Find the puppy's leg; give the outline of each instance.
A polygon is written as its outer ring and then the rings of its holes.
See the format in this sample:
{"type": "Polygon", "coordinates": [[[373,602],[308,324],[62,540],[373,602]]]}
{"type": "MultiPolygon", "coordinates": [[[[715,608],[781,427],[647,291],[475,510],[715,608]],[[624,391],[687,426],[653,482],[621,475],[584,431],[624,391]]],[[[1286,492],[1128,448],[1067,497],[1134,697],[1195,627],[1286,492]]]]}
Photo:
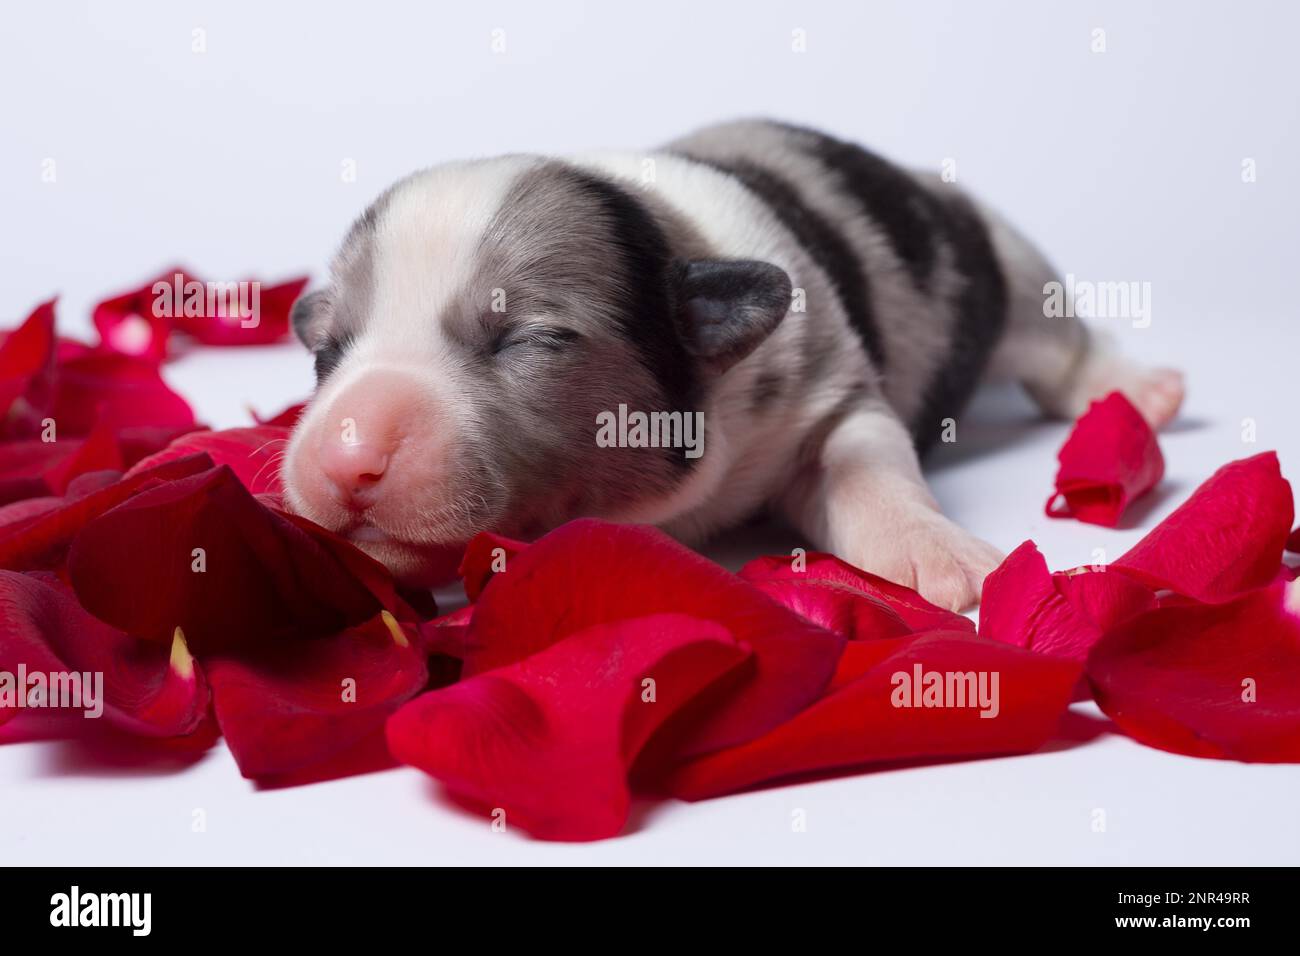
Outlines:
{"type": "Polygon", "coordinates": [[[989,217],[1008,279],[1008,317],[1003,339],[990,360],[989,377],[1018,380],[1046,414],[1068,420],[1083,414],[1090,402],[1116,390],[1123,392],[1153,427],[1161,427],[1174,417],[1184,398],[1185,388],[1182,373],[1170,368],[1148,368],[1119,354],[1110,338],[1100,334],[1074,315],[1072,307],[1063,315],[1046,315],[1046,288],[1060,282],[1056,272],[1033,246],[996,216],[989,217]]]}
{"type": "Polygon", "coordinates": [[[992,546],[971,535],[942,515],[922,476],[910,434],[889,407],[873,399],[848,415],[830,431],[809,468],[781,499],[784,512],[816,545],[863,569],[916,589],[933,604],[962,611],[978,602],[983,578],[1000,563],[1002,555],[992,546]]]}
{"type": "Polygon", "coordinates": [[[1124,393],[1153,428],[1159,428],[1174,418],[1185,396],[1183,373],[1169,368],[1149,368],[1120,354],[1110,338],[1089,329],[1076,319],[1039,318],[1036,328],[1013,322],[994,357],[994,366],[1019,381],[1045,414],[1068,420],[1085,412],[1089,403],[1117,390],[1124,393]]]}

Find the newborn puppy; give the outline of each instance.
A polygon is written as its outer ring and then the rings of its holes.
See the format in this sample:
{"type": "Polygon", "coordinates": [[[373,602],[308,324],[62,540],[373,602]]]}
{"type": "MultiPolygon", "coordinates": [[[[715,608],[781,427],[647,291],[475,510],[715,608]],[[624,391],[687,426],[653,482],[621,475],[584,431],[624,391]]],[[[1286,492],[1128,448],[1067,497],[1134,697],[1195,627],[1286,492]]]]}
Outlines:
{"type": "Polygon", "coordinates": [[[386,191],[351,228],[334,262],[330,284],[296,304],[293,325],[315,356],[318,389],[291,440],[284,471],[287,503],[297,512],[346,536],[410,583],[432,583],[446,572],[444,557],[482,528],[528,539],[579,515],[653,524],[692,544],[769,506],[784,515],[816,545],[953,609],[971,606],[1000,553],[942,516],[922,477],[918,456],[942,435],[985,375],[1016,378],[1047,413],[1070,418],[1111,389],[1124,391],[1154,426],[1174,416],[1184,391],[1176,371],[1148,371],[1111,355],[1077,319],[1044,317],[1044,285],[1058,277],[1026,239],[933,174],[911,174],[850,143],[768,121],[713,126],[650,153],[611,153],[564,159],[518,156],[443,165],[414,174],[386,191]]]}

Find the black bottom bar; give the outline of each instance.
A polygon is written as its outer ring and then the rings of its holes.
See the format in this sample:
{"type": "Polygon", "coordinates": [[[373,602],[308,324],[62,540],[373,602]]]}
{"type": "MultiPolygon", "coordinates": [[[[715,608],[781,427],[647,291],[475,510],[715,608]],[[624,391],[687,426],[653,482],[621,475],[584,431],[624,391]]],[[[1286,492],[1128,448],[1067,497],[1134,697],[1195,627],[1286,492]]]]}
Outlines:
{"type": "Polygon", "coordinates": [[[1253,934],[1293,933],[1295,873],[1262,869],[903,869],[834,873],[756,873],[752,871],[594,874],[578,869],[545,873],[463,870],[453,873],[398,869],[211,869],[7,869],[0,897],[0,925],[11,946],[36,937],[85,944],[154,940],[209,946],[225,942],[291,942],[296,948],[313,941],[336,947],[354,939],[374,943],[406,937],[418,946],[464,945],[469,932],[476,948],[494,949],[511,933],[533,934],[533,943],[547,946],[546,936],[586,936],[613,923],[612,945],[623,939],[704,925],[710,936],[744,937],[781,927],[818,936],[832,930],[868,941],[918,934],[918,939],[1065,941],[1098,937],[1180,941],[1196,936],[1230,944],[1253,934]]]}

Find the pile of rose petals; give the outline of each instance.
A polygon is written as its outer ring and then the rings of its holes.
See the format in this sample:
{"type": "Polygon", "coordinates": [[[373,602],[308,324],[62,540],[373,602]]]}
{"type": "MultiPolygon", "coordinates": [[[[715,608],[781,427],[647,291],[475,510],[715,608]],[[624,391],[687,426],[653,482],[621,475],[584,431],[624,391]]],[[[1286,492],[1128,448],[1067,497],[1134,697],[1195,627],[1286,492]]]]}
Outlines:
{"type": "Polygon", "coordinates": [[[470,546],[462,570],[468,593],[477,598],[469,613],[457,612],[438,645],[464,662],[462,680],[407,703],[387,724],[392,755],[427,771],[469,803],[496,810],[536,835],[554,839],[593,839],[617,834],[625,822],[632,780],[639,790],[695,799],[789,776],[893,760],[1025,752],[1050,739],[1080,674],[1079,665],[979,638],[968,619],[930,605],[917,595],[822,554],[759,559],[734,576],[655,530],[585,519],[569,523],[530,546],[483,535],[470,546]],[[998,671],[1001,709],[992,721],[970,708],[903,710],[891,705],[892,675],[918,666],[928,671],[998,671]]]}
{"type": "Polygon", "coordinates": [[[1291,578],[1294,572],[1281,560],[1294,515],[1291,487],[1281,475],[1275,454],[1265,453],[1224,466],[1131,550],[1108,565],[1051,573],[1030,541],[1021,546],[985,581],[980,630],[988,637],[1042,653],[1082,662],[1090,696],[1121,729],[1143,743],[1178,753],[1253,761],[1294,761],[1300,758],[1300,625],[1291,578]]]}
{"type": "MultiPolygon", "coordinates": [[[[419,631],[424,615],[401,595],[385,569],[335,535],[279,508],[279,462],[295,409],[253,427],[215,432],[197,427],[187,404],[164,384],[156,361],[55,338],[53,303],[46,303],[0,344],[0,376],[7,391],[4,504],[0,509],[0,672],[103,672],[106,719],[126,732],[152,737],[207,739],[221,732],[246,777],[275,778],[326,765],[368,739],[381,744],[383,722],[399,704],[435,683],[419,631]]],[[[23,711],[0,702],[0,724],[23,711]]],[[[292,300],[276,307],[286,315],[292,300]]]]}
{"type": "Polygon", "coordinates": [[[461,570],[471,606],[426,625],[430,644],[464,661],[462,680],[406,703],[387,723],[391,754],[430,773],[461,799],[550,839],[592,839],[615,835],[625,823],[631,790],[696,800],[798,776],[907,761],[1029,752],[1053,737],[1071,699],[1093,697],[1120,730],[1153,747],[1201,756],[1268,761],[1300,760],[1300,620],[1285,607],[1283,549],[1293,518],[1291,491],[1271,453],[1225,466],[1132,550],[1109,566],[1053,573],[1030,541],[1015,551],[986,583],[979,635],[968,619],[930,605],[913,592],[820,554],[759,558],[733,576],[651,529],[576,520],[529,546],[485,533],[469,545],[461,570]],[[899,706],[900,674],[998,674],[997,713],[961,706],[899,706]]]}
{"type": "MultiPolygon", "coordinates": [[[[382,567],[340,538],[280,508],[279,460],[300,406],[244,428],[206,431],[158,375],[164,344],[135,356],[59,340],[49,302],[0,343],[0,464],[0,671],[102,671],[107,719],[124,734],[203,747],[222,735],[244,776],[273,784],[328,778],[400,760],[436,777],[456,799],[546,839],[588,840],[616,835],[625,825],[633,793],[699,799],[808,776],[912,762],[1032,752],[1056,736],[1071,700],[1093,699],[1121,731],[1150,746],[1192,755],[1255,761],[1300,760],[1300,629],[1283,548],[1297,548],[1291,491],[1271,453],[1228,464],[1117,562],[1053,573],[1031,541],[1016,549],[986,582],[979,625],[826,554],[759,557],[734,575],[653,529],[583,519],[527,544],[485,532],[468,544],[459,568],[469,605],[439,618],[428,597],[403,593],[382,567]]],[[[1058,488],[1074,516],[1106,524],[1161,477],[1160,452],[1128,403],[1114,395],[1090,409],[1063,450],[1058,488]]],[[[139,294],[130,308],[116,301],[96,319],[110,334],[116,316],[149,311],[139,294]]],[[[0,701],[0,723],[23,712],[0,701]]]]}
{"type": "MultiPolygon", "coordinates": [[[[254,345],[278,342],[289,335],[291,307],[310,279],[305,276],[265,288],[256,279],[226,284],[236,293],[241,285],[247,290],[258,285],[256,315],[243,316],[230,312],[230,294],[213,298],[213,315],[207,309],[206,283],[180,267],[168,270],[140,287],[102,301],[93,309],[92,320],[101,338],[101,347],[112,352],[163,362],[174,350],[176,331],[203,345],[254,345]],[[201,307],[198,294],[203,293],[201,307]]],[[[248,290],[243,299],[235,298],[238,304],[251,305],[253,295],[248,290]]]]}

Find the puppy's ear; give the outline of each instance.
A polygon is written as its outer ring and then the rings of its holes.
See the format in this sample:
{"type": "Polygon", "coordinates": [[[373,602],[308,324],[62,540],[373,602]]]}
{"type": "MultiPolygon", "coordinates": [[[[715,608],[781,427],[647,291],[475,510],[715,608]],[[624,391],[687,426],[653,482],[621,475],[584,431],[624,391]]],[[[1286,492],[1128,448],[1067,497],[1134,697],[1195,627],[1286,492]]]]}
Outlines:
{"type": "Polygon", "coordinates": [[[323,340],[323,334],[329,319],[331,309],[330,288],[326,287],[299,297],[291,309],[290,320],[297,337],[310,349],[315,350],[323,340]]]}
{"type": "Polygon", "coordinates": [[[774,264],[751,260],[695,260],[679,264],[677,284],[678,319],[687,348],[711,370],[721,373],[749,355],[780,323],[790,307],[792,284],[786,272],[774,264]]]}

